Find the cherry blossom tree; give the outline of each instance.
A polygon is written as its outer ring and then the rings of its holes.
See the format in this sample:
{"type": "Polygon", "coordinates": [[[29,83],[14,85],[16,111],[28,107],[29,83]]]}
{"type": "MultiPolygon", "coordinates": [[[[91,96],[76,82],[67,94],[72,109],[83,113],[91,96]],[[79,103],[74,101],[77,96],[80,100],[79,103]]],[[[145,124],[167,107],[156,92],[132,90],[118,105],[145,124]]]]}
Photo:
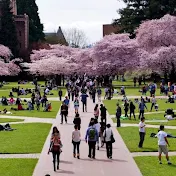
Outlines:
{"type": "Polygon", "coordinates": [[[165,15],[164,17],[160,19],[147,21],[142,23],[138,29],[137,32],[137,37],[136,39],[140,46],[144,48],[147,51],[152,52],[152,51],[154,52],[159,49],[157,48],[163,47],[167,47],[172,46],[170,45],[176,46],[176,18],[175,16],[165,15]]]}
{"type": "Polygon", "coordinates": [[[0,44],[0,58],[2,59],[9,60],[9,59],[12,55],[12,54],[9,48],[5,46],[0,44]]]}

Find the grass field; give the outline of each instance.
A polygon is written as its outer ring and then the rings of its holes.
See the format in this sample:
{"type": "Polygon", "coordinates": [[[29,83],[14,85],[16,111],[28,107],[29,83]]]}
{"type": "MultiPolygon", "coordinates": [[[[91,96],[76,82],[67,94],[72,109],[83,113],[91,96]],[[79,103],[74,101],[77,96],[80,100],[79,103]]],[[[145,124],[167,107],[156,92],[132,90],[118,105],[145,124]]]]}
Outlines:
{"type": "MultiPolygon", "coordinates": [[[[123,128],[118,128],[118,131],[122,137],[125,143],[130,151],[131,152],[157,152],[158,150],[157,142],[157,138],[151,138],[150,135],[152,133],[157,133],[158,131],[158,129],[154,128],[146,128],[146,134],[144,144],[142,149],[140,148],[138,148],[139,138],[139,131],[138,127],[121,127],[123,128]]],[[[169,150],[171,151],[175,151],[176,142],[175,138],[170,139],[170,138],[168,139],[170,144],[169,150]]],[[[164,130],[168,133],[173,134],[171,135],[176,135],[176,130],[166,130],[168,129],[164,130]]]]}
{"type": "MultiPolygon", "coordinates": [[[[116,104],[119,103],[122,109],[122,113],[124,113],[123,104],[124,104],[121,100],[117,100],[113,99],[111,100],[104,100],[103,102],[106,107],[107,108],[110,115],[115,115],[116,109],[116,104]]],[[[166,100],[161,99],[157,99],[157,103],[159,106],[159,110],[157,111],[164,111],[169,108],[174,108],[172,109],[176,110],[176,103],[170,104],[171,103],[166,103],[166,100]]],[[[147,110],[144,112],[150,112],[151,103],[146,103],[146,104],[148,111],[147,110]]],[[[138,104],[135,103],[136,109],[136,113],[140,112],[138,110],[138,104]]],[[[153,108],[153,112],[155,111],[153,108]]],[[[132,99],[131,99],[132,101],[134,100],[132,99]]]]}
{"type": "Polygon", "coordinates": [[[14,122],[21,122],[25,120],[23,119],[15,119],[5,118],[1,118],[0,116],[0,123],[14,122]]]}
{"type": "Polygon", "coordinates": [[[1,131],[0,134],[1,143],[0,144],[0,153],[3,154],[13,154],[32,153],[40,153],[50,130],[51,126],[50,124],[36,123],[31,123],[27,124],[19,124],[11,125],[12,127],[13,128],[18,130],[11,131],[9,132],[5,131],[1,131]]]}
{"type": "MultiPolygon", "coordinates": [[[[145,115],[146,123],[147,124],[156,125],[160,125],[162,124],[166,126],[176,126],[176,120],[172,120],[164,122],[155,122],[155,120],[166,120],[164,117],[164,113],[156,113],[158,114],[152,113],[154,114],[147,114],[145,115]],[[153,122],[147,122],[147,120],[152,121],[153,119],[153,122]]],[[[124,119],[126,120],[121,120],[121,123],[128,123],[137,124],[139,123],[138,116],[137,114],[136,117],[137,120],[134,120],[133,115],[131,119],[132,120],[124,119]]],[[[112,118],[113,122],[116,123],[116,118],[112,118]]]]}
{"type": "MultiPolygon", "coordinates": [[[[144,176],[171,176],[175,175],[176,171],[176,166],[175,164],[171,165],[168,165],[164,156],[163,157],[163,163],[161,166],[158,162],[158,158],[154,156],[150,156],[146,157],[146,156],[144,157],[136,157],[134,158],[143,175],[144,176]]],[[[173,163],[176,163],[176,158],[175,156],[171,156],[173,157],[170,157],[170,161],[173,163]]]]}
{"type": "MultiPolygon", "coordinates": [[[[10,82],[9,84],[5,85],[1,88],[0,89],[0,97],[5,96],[5,97],[9,97],[9,94],[12,89],[12,87],[16,87],[16,89],[19,85],[21,87],[19,88],[24,88],[24,89],[28,88],[33,89],[36,87],[30,83],[26,84],[22,84],[18,85],[17,82],[10,82]]],[[[53,90],[49,93],[53,93],[53,95],[49,95],[46,97],[58,97],[58,90],[53,90]]],[[[22,95],[19,97],[24,98],[30,98],[31,96],[31,94],[27,94],[29,95],[22,95]]],[[[64,97],[66,93],[66,89],[64,88],[62,88],[63,94],[64,97]]],[[[17,93],[13,93],[13,94],[15,98],[17,97],[17,93]]],[[[39,84],[44,85],[44,82],[39,82],[39,84]]],[[[41,92],[43,95],[43,89],[41,86],[41,92]]]]}
{"type": "Polygon", "coordinates": [[[1,165],[0,174],[2,176],[31,176],[33,173],[33,171],[38,160],[36,159],[0,159],[0,167],[1,165]]]}
{"type": "MultiPolygon", "coordinates": [[[[15,111],[11,110],[11,106],[12,107],[18,108],[17,107],[16,105],[10,106],[4,106],[0,105],[0,109],[2,109],[6,108],[8,111],[12,112],[12,114],[8,116],[19,116],[32,117],[47,118],[55,118],[57,114],[58,110],[59,111],[61,104],[61,102],[57,101],[50,101],[52,105],[52,109],[51,112],[43,112],[43,108],[41,107],[40,111],[34,110],[31,111],[27,110],[19,111],[15,111]]],[[[23,108],[27,108],[26,102],[23,106],[25,107],[23,108]]]]}

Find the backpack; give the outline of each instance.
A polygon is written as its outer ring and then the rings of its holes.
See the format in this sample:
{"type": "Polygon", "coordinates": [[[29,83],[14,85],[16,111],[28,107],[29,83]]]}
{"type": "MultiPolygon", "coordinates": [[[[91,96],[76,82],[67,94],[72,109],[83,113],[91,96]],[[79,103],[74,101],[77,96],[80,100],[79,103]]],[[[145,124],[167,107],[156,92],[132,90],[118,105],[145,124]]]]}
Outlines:
{"type": "Polygon", "coordinates": [[[95,138],[96,132],[95,128],[92,127],[89,131],[89,138],[90,140],[94,140],[95,138]]]}
{"type": "Polygon", "coordinates": [[[56,135],[53,139],[52,150],[52,152],[56,152],[60,151],[61,146],[61,142],[59,137],[57,136],[56,135]]]}

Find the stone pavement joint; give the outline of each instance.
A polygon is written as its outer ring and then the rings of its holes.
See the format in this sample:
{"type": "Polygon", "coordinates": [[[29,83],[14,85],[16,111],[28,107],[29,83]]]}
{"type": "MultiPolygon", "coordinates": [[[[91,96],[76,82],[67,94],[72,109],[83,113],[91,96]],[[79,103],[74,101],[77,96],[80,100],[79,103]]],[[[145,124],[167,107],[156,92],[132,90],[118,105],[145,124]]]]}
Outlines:
{"type": "Polygon", "coordinates": [[[2,159],[9,158],[27,158],[38,159],[40,156],[40,154],[36,153],[38,154],[0,154],[0,158],[2,159]]]}
{"type": "MultiPolygon", "coordinates": [[[[134,152],[130,154],[134,157],[143,156],[158,156],[158,152],[134,152]]],[[[169,156],[176,156],[176,152],[175,151],[173,152],[169,152],[169,156]]]]}
{"type": "MultiPolygon", "coordinates": [[[[73,158],[73,149],[71,141],[72,141],[71,135],[73,130],[74,106],[72,102],[71,102],[69,110],[68,124],[60,125],[60,113],[57,114],[56,121],[54,121],[53,126],[57,126],[61,133],[61,138],[63,145],[61,156],[60,156],[62,161],[60,165],[60,170],[56,172],[53,171],[52,155],[47,155],[48,150],[50,141],[50,137],[52,130],[52,128],[47,138],[38,162],[34,171],[33,176],[43,176],[49,174],[52,176],[57,176],[59,173],[59,176],[69,176],[70,174],[74,176],[96,176],[94,175],[103,176],[113,176],[117,174],[117,172],[119,176],[130,176],[128,175],[137,176],[142,176],[142,175],[134,160],[115,127],[112,128],[116,141],[113,145],[113,160],[107,159],[106,155],[105,148],[100,148],[100,151],[96,151],[96,159],[94,160],[88,158],[88,145],[83,141],[81,142],[80,149],[80,160],[73,158]]],[[[88,99],[88,112],[82,113],[82,105],[81,101],[79,110],[82,121],[81,128],[81,135],[83,140],[91,117],[93,117],[93,111],[95,104],[93,104],[92,100],[88,99]]],[[[108,116],[107,122],[113,124],[111,118],[108,116]]]]}

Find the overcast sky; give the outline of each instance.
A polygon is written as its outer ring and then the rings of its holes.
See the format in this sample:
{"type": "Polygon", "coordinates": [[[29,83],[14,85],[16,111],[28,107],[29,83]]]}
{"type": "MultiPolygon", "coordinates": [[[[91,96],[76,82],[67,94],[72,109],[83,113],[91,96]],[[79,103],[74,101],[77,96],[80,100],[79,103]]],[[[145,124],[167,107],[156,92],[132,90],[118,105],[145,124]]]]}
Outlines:
{"type": "Polygon", "coordinates": [[[36,2],[39,8],[39,13],[41,20],[44,25],[45,32],[52,32],[57,30],[58,26],[60,26],[64,29],[69,28],[76,27],[83,30],[86,34],[90,42],[91,43],[95,42],[101,39],[102,37],[102,24],[108,24],[112,22],[112,19],[114,19],[118,17],[117,10],[118,9],[125,6],[121,0],[36,0],[36,2]]]}

